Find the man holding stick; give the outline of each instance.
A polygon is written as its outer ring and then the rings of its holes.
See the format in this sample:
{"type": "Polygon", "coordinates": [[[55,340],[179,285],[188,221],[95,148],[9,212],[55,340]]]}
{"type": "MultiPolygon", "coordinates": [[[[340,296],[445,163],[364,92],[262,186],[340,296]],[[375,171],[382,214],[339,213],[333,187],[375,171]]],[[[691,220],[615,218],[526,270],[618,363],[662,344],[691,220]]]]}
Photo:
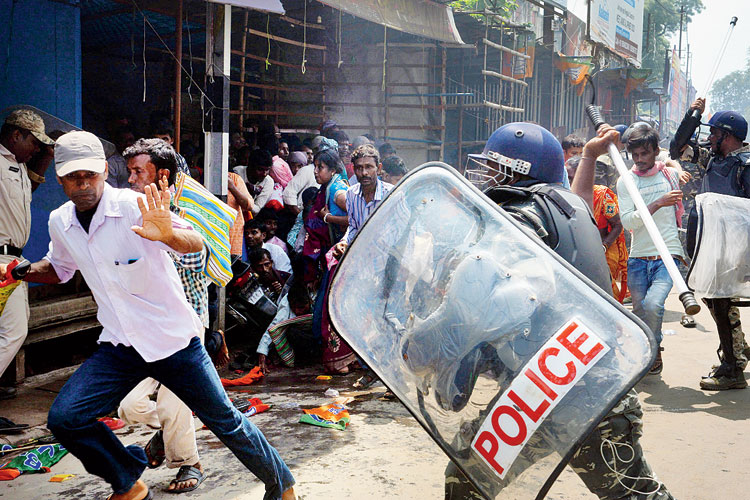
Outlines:
{"type": "MultiPolygon", "coordinates": [[[[634,165],[628,173],[635,183],[659,231],[675,261],[684,258],[683,250],[678,233],[683,210],[681,185],[689,179],[689,174],[681,173],[656,160],[659,150],[659,135],[654,129],[644,124],[631,130],[627,135],[626,146],[634,161],[634,165]]],[[[673,283],[660,254],[647,231],[631,195],[624,185],[622,177],[617,184],[621,220],[625,229],[632,231],[631,247],[628,262],[628,283],[633,303],[633,311],[653,332],[659,345],[663,339],[661,331],[665,302],[673,283]]],[[[663,365],[660,346],[656,361],[648,374],[661,374],[663,365]]]]}

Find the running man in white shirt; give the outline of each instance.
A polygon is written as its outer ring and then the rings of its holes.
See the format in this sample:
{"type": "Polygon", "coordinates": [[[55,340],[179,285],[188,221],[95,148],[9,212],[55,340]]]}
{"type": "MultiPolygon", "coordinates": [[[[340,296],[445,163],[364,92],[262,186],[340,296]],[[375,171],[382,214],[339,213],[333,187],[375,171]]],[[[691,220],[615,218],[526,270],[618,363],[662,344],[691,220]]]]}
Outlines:
{"type": "MultiPolygon", "coordinates": [[[[86,132],[71,132],[60,137],[55,149],[55,166],[58,180],[70,200],[52,213],[49,220],[50,248],[46,258],[33,264],[25,280],[44,283],[67,282],[79,269],[89,286],[99,307],[98,318],[103,327],[98,350],[81,365],[64,386],[50,409],[47,426],[65,447],[82,462],[87,471],[105,479],[113,489],[110,500],[141,500],[153,498],[148,486],[139,479],[147,464],[144,450],[138,445],[125,446],[98,418],[115,410],[122,399],[144,378],[153,377],[176,394],[266,486],[265,499],[294,499],[294,479],[282,459],[257,428],[232,405],[220,382],[219,376],[198,337],[203,326],[198,316],[188,303],[169,251],[181,254],[199,251],[204,247],[202,237],[185,222],[169,211],[170,192],[159,193],[154,185],[145,187],[145,197],[131,190],[118,190],[106,185],[107,165],[101,143],[94,135],[86,132]]],[[[5,277],[7,265],[0,267],[0,277],[5,277]]]]}

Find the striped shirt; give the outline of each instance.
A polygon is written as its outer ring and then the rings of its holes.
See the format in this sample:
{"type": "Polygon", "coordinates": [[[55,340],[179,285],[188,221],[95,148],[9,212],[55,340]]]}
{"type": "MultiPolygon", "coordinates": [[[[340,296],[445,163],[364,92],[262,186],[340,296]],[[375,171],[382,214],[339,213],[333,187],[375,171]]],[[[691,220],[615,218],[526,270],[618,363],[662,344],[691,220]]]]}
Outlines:
{"type": "MultiPolygon", "coordinates": [[[[181,256],[170,252],[180,279],[187,300],[201,320],[204,328],[209,328],[208,295],[208,289],[209,279],[203,272],[206,264],[207,254],[207,248],[205,243],[201,251],[192,253],[184,254],[181,256]]],[[[169,207],[171,211],[179,216],[179,208],[173,205],[169,207]]]]}
{"type": "Polygon", "coordinates": [[[379,206],[382,201],[390,192],[394,186],[388,183],[383,182],[378,178],[376,184],[375,194],[373,199],[369,204],[361,194],[362,186],[358,183],[348,188],[346,195],[346,203],[349,225],[346,237],[346,243],[350,245],[359,230],[373,211],[379,206]]]}
{"type": "Polygon", "coordinates": [[[208,297],[208,278],[203,272],[206,262],[207,251],[205,246],[200,252],[191,253],[180,256],[171,253],[188,302],[193,308],[200,318],[204,328],[209,328],[208,297]]]}

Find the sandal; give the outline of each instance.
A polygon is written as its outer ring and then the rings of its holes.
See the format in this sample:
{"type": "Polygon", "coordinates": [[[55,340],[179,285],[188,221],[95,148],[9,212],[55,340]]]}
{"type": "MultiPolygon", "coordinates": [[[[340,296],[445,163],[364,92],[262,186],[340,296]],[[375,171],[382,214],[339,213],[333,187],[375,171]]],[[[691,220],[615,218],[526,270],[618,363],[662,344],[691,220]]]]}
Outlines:
{"type": "Polygon", "coordinates": [[[367,389],[374,385],[379,380],[372,371],[368,371],[353,384],[353,388],[358,389],[367,389]]]}
{"type": "Polygon", "coordinates": [[[692,316],[685,314],[684,314],[680,322],[683,327],[690,328],[695,328],[697,324],[692,316]]]}
{"type": "Polygon", "coordinates": [[[389,389],[379,398],[386,401],[393,401],[397,399],[396,395],[389,389]]]}
{"type": "MultiPolygon", "coordinates": [[[[141,499],[142,500],[153,500],[153,496],[151,490],[149,489],[148,488],[146,496],[141,499]]],[[[107,500],[111,500],[111,499],[114,495],[114,493],[112,493],[105,499],[107,500]]]]}
{"type": "Polygon", "coordinates": [[[165,454],[162,430],[158,430],[152,437],[144,448],[147,459],[147,466],[152,469],[155,469],[162,465],[166,458],[165,454]]]}
{"type": "Polygon", "coordinates": [[[0,417],[0,434],[15,434],[20,433],[27,429],[30,426],[27,424],[18,424],[4,417],[0,417]]]}
{"type": "Polygon", "coordinates": [[[203,473],[197,467],[186,465],[180,467],[176,477],[170,483],[170,485],[175,485],[178,483],[188,481],[193,479],[197,481],[194,485],[179,489],[169,489],[165,488],[164,491],[170,493],[180,493],[193,491],[199,487],[207,476],[203,473]]]}

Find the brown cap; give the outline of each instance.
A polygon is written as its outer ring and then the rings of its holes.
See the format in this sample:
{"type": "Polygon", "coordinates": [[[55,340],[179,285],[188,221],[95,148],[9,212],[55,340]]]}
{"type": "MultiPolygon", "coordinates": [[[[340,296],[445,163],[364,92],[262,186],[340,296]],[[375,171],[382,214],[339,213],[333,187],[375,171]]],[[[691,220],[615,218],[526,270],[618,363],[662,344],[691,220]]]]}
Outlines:
{"type": "Polygon", "coordinates": [[[28,109],[17,109],[10,113],[6,118],[5,123],[23,129],[30,131],[41,143],[48,145],[52,145],[56,142],[45,134],[45,127],[42,118],[36,113],[28,109]]]}

